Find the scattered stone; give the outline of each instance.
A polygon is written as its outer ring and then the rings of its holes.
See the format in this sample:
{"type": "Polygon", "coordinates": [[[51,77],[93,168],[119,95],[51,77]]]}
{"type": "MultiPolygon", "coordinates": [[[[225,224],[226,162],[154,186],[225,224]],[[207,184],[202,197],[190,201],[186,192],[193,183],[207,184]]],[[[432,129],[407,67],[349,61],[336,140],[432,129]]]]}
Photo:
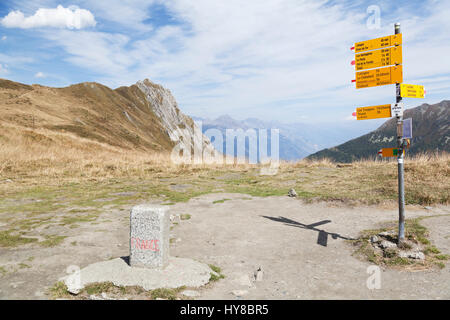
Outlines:
{"type": "Polygon", "coordinates": [[[130,214],[130,266],[134,267],[153,268],[163,268],[168,265],[169,257],[169,215],[166,207],[150,205],[139,205],[133,207],[130,214]]]}
{"type": "Polygon", "coordinates": [[[385,231],[383,232],[381,232],[377,235],[380,236],[385,237],[390,235],[390,233],[385,231]]]}
{"type": "Polygon", "coordinates": [[[394,243],[386,240],[382,240],[380,244],[380,248],[381,247],[385,249],[392,248],[397,248],[397,245],[394,243]]]}
{"type": "Polygon", "coordinates": [[[295,190],[294,189],[290,189],[288,193],[288,196],[291,197],[297,197],[297,194],[295,190]]]}
{"type": "Polygon", "coordinates": [[[249,293],[248,292],[247,290],[233,290],[231,293],[236,296],[243,296],[249,293]]]}
{"type": "Polygon", "coordinates": [[[406,251],[407,252],[403,251],[399,252],[399,257],[404,258],[408,258],[420,260],[425,260],[425,255],[421,252],[406,251]]]}
{"type": "Polygon", "coordinates": [[[427,210],[432,210],[433,208],[429,206],[428,206],[423,207],[427,210]]]}
{"type": "Polygon", "coordinates": [[[190,290],[185,290],[180,293],[183,295],[189,297],[196,297],[200,296],[200,293],[196,291],[190,290]]]}
{"type": "Polygon", "coordinates": [[[260,267],[256,270],[255,275],[255,281],[259,282],[263,280],[263,275],[264,275],[263,271],[261,267],[260,267]]]}
{"type": "Polygon", "coordinates": [[[379,242],[379,238],[375,235],[374,235],[370,237],[370,241],[371,243],[375,243],[379,242]]]}
{"type": "Polygon", "coordinates": [[[95,295],[90,295],[89,298],[91,300],[104,300],[102,298],[98,297],[95,295]]]}

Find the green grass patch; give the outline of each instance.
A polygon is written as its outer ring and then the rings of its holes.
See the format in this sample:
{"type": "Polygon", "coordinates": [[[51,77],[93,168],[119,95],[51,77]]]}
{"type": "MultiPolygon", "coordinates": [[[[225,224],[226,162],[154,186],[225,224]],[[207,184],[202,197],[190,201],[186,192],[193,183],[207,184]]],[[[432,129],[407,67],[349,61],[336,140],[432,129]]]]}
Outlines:
{"type": "Polygon", "coordinates": [[[53,247],[58,245],[63,242],[64,239],[68,237],[66,236],[51,235],[47,235],[45,236],[46,240],[39,242],[39,246],[40,245],[43,247],[53,247]]]}
{"type": "Polygon", "coordinates": [[[149,292],[149,296],[154,300],[159,299],[171,300],[175,300],[178,296],[179,292],[185,289],[185,286],[173,289],[165,288],[160,288],[152,290],[149,292]]]}
{"type": "Polygon", "coordinates": [[[230,199],[224,198],[226,199],[216,200],[211,203],[215,204],[220,203],[224,203],[226,201],[232,200],[230,199]]]}
{"type": "Polygon", "coordinates": [[[68,290],[67,286],[66,285],[63,281],[58,281],[60,282],[55,283],[53,287],[51,287],[48,291],[49,295],[54,299],[63,298],[67,298],[72,297],[72,296],[68,290]]]}
{"type": "Polygon", "coordinates": [[[12,231],[1,231],[0,234],[0,247],[15,247],[26,244],[32,243],[38,241],[38,239],[36,238],[31,238],[23,237],[20,235],[12,235],[10,232],[12,231]]]}
{"type": "Polygon", "coordinates": [[[215,272],[213,274],[211,271],[210,276],[209,282],[214,282],[224,278],[226,277],[220,272],[222,271],[220,267],[210,264],[209,265],[210,269],[215,272]]]}
{"type": "Polygon", "coordinates": [[[181,214],[180,217],[181,220],[187,220],[191,219],[191,215],[189,214],[181,214]]]}

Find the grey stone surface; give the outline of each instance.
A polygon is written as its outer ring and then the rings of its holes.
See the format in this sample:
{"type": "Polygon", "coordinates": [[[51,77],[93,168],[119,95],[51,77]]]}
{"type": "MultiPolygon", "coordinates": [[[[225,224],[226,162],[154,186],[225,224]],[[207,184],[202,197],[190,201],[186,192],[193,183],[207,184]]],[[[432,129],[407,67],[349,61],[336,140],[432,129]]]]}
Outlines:
{"type": "Polygon", "coordinates": [[[370,239],[371,243],[377,243],[379,240],[377,236],[376,235],[372,235],[370,239]]]}
{"type": "Polygon", "coordinates": [[[397,245],[394,243],[386,240],[382,240],[380,244],[380,247],[387,249],[388,248],[397,248],[397,245]]]}
{"type": "Polygon", "coordinates": [[[170,221],[169,214],[166,207],[151,205],[139,205],[133,207],[130,214],[130,266],[136,267],[155,268],[163,268],[167,266],[169,259],[169,233],[170,221]]]}
{"type": "Polygon", "coordinates": [[[192,290],[185,290],[181,292],[181,294],[187,297],[199,297],[200,295],[200,293],[196,291],[192,290]]]}
{"type": "Polygon", "coordinates": [[[98,282],[111,282],[117,286],[140,286],[146,290],[150,290],[158,288],[177,288],[182,286],[191,287],[199,287],[209,282],[211,270],[208,265],[190,259],[170,257],[169,263],[165,269],[153,269],[133,267],[129,266],[124,259],[118,258],[111,260],[92,264],[80,270],[79,273],[69,275],[61,279],[67,285],[69,292],[76,294],[80,292],[87,284],[98,282]]]}
{"type": "Polygon", "coordinates": [[[288,193],[288,196],[291,197],[297,197],[297,194],[295,190],[294,189],[290,189],[288,193]]]}
{"type": "Polygon", "coordinates": [[[399,252],[399,257],[404,258],[409,258],[413,259],[424,260],[425,259],[425,255],[421,252],[405,251],[407,252],[401,251],[403,252],[399,252]]]}

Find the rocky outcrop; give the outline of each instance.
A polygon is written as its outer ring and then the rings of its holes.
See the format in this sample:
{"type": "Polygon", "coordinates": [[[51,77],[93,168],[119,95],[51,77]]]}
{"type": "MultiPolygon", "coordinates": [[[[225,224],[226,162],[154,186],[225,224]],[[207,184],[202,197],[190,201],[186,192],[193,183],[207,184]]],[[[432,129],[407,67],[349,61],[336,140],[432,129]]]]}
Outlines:
{"type": "Polygon", "coordinates": [[[205,152],[210,154],[214,152],[214,148],[207,137],[203,135],[200,128],[199,129],[192,119],[181,112],[174,97],[169,90],[159,85],[154,83],[147,79],[136,82],[136,86],[143,92],[153,111],[160,120],[167,133],[170,138],[176,145],[179,150],[185,150],[190,151],[191,155],[197,154],[201,155],[205,152]]]}

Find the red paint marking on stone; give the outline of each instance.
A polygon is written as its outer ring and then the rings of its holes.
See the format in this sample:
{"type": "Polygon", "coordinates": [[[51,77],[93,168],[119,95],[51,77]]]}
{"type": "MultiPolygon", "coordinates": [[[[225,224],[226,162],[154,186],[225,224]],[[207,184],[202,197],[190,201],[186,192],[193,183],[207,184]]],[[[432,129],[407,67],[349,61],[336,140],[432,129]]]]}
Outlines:
{"type": "Polygon", "coordinates": [[[351,60],[351,65],[355,65],[355,60],[353,60],[352,62],[351,60]]]}
{"type": "Polygon", "coordinates": [[[159,251],[158,244],[159,240],[154,239],[148,240],[144,240],[137,238],[131,238],[131,246],[138,249],[144,250],[159,251]]]}

